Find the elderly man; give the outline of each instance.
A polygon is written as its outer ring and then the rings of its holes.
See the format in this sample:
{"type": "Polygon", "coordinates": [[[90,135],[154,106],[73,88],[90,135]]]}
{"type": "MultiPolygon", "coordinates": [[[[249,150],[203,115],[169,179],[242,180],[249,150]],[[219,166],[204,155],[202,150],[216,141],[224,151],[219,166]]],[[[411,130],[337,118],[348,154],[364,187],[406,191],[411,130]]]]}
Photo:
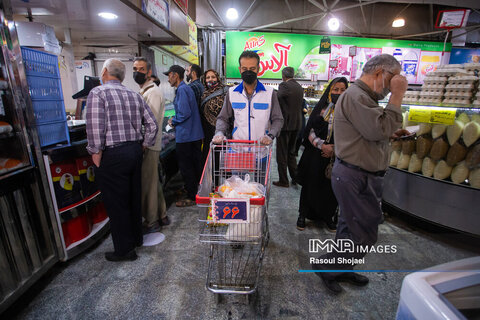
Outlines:
{"type": "Polygon", "coordinates": [[[265,86],[257,79],[257,75],[260,70],[260,57],[256,52],[250,51],[244,51],[239,58],[239,69],[243,81],[237,86],[230,88],[226,96],[222,109],[217,118],[216,129],[216,133],[211,142],[218,144],[223,142],[227,133],[232,129],[232,138],[236,140],[254,140],[266,145],[270,145],[279,134],[283,124],[283,117],[276,93],[271,87],[265,86]],[[233,128],[230,127],[230,122],[233,118],[233,128]]]}
{"type": "Polygon", "coordinates": [[[143,232],[146,234],[160,231],[162,225],[169,225],[169,220],[166,213],[166,205],[161,184],[159,179],[158,170],[162,140],[162,134],[161,127],[163,123],[165,108],[165,102],[162,91],[154,82],[152,75],[152,67],[150,62],[143,57],[138,57],[134,59],[133,68],[133,76],[135,81],[140,87],[140,93],[152,111],[159,126],[159,130],[154,145],[145,149],[142,164],[142,212],[144,219],[144,228],[143,232]]]}
{"type": "Polygon", "coordinates": [[[110,222],[111,231],[114,248],[114,252],[107,252],[104,257],[110,261],[136,260],[137,256],[134,248],[142,245],[141,186],[142,149],[154,145],[158,127],[154,115],[142,97],[137,93],[121,84],[125,76],[125,66],[121,61],[114,59],[109,59],[104,63],[101,73],[103,84],[91,90],[87,100],[87,137],[88,141],[87,150],[92,156],[99,185],[110,222]],[[145,132],[142,136],[142,123],[145,128],[145,132]]]}
{"type": "Polygon", "coordinates": [[[407,79],[400,75],[401,67],[397,60],[391,55],[383,54],[372,58],[365,64],[362,75],[339,99],[336,105],[334,124],[335,154],[337,158],[332,171],[332,187],[339,204],[340,212],[335,240],[348,239],[354,242],[354,252],[340,253],[333,252],[325,255],[320,258],[335,258],[333,265],[314,265],[314,269],[329,270],[350,270],[350,272],[321,272],[316,274],[321,277],[327,288],[336,294],[343,290],[338,282],[346,281],[361,286],[368,284],[368,277],[351,272],[352,265],[338,263],[338,258],[359,259],[365,256],[365,251],[359,250],[359,246],[370,247],[377,242],[378,226],[382,218],[381,201],[384,175],[388,165],[388,145],[390,137],[409,133],[400,129],[402,121],[401,107],[403,96],[407,88],[407,79]],[[385,108],[379,106],[378,101],[384,99],[390,91],[391,96],[385,108]]]}

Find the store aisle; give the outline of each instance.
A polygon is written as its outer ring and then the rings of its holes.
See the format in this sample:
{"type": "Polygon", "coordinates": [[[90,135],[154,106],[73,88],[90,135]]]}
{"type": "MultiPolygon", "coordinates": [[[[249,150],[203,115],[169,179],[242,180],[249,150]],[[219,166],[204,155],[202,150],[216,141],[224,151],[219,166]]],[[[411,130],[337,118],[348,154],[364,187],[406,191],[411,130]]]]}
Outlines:
{"type": "MultiPolygon", "coordinates": [[[[369,273],[370,283],[365,289],[344,284],[345,292],[338,296],[330,295],[316,275],[309,273],[298,273],[299,268],[307,268],[308,257],[317,255],[308,253],[308,238],[326,239],[335,236],[310,221],[304,233],[295,229],[300,189],[291,187],[287,189],[272,186],[269,214],[271,237],[261,274],[259,293],[252,305],[245,304],[245,296],[227,296],[218,306],[212,294],[205,289],[207,261],[207,248],[198,241],[197,209],[169,207],[168,214],[172,219],[172,224],[162,229],[167,239],[156,247],[144,247],[138,250],[139,257],[135,262],[115,263],[105,261],[103,253],[113,249],[111,238],[107,237],[95,248],[66,263],[60,263],[16,304],[6,315],[18,319],[352,319],[391,319],[395,316],[402,280],[406,273],[369,273]]],[[[397,254],[387,256],[387,264],[410,270],[426,267],[479,254],[469,247],[459,245],[453,236],[442,234],[433,235],[414,230],[397,219],[388,219],[380,228],[380,242],[394,242],[399,248],[397,254]]],[[[385,262],[383,255],[368,260],[364,268],[373,269],[385,262]]],[[[273,160],[272,179],[277,180],[276,164],[273,160]]]]}

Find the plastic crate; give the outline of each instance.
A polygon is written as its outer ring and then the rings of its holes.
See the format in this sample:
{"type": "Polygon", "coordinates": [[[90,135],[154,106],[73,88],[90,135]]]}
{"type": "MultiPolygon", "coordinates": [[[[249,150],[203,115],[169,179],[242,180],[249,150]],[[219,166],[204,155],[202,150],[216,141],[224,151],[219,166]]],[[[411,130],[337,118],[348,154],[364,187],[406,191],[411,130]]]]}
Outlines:
{"type": "Polygon", "coordinates": [[[46,123],[37,125],[37,129],[39,137],[41,147],[47,146],[63,142],[70,143],[68,128],[66,119],[63,121],[46,123]]]}
{"type": "Polygon", "coordinates": [[[28,81],[30,95],[33,100],[63,100],[63,96],[61,84],[61,80],[56,78],[51,78],[32,76],[27,76],[27,83],[28,81]]]}
{"type": "Polygon", "coordinates": [[[32,100],[33,106],[35,119],[37,124],[40,124],[48,122],[61,121],[65,120],[66,116],[64,104],[62,100],[32,100]]]}
{"type": "Polygon", "coordinates": [[[26,47],[22,47],[21,50],[27,76],[37,76],[59,78],[58,60],[57,56],[49,53],[32,49],[26,47]]]}

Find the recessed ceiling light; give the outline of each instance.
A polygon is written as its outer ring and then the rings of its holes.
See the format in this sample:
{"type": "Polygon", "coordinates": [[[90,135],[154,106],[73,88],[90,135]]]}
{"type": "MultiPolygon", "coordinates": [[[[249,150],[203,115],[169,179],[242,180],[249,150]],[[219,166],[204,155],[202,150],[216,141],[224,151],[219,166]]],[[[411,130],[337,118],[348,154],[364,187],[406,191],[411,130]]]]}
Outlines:
{"type": "Polygon", "coordinates": [[[340,23],[338,19],[336,18],[330,18],[328,22],[328,26],[330,30],[335,31],[339,29],[340,23]]]}
{"type": "Polygon", "coordinates": [[[99,15],[97,16],[99,16],[105,19],[109,20],[113,20],[118,18],[118,16],[116,14],[108,12],[101,12],[97,14],[99,15]]]}
{"type": "Polygon", "coordinates": [[[402,18],[398,18],[400,19],[395,19],[392,24],[392,27],[396,28],[403,27],[405,24],[405,20],[402,18]]]}
{"type": "Polygon", "coordinates": [[[234,8],[229,8],[226,13],[226,17],[231,20],[236,20],[238,17],[238,11],[234,8]]]}

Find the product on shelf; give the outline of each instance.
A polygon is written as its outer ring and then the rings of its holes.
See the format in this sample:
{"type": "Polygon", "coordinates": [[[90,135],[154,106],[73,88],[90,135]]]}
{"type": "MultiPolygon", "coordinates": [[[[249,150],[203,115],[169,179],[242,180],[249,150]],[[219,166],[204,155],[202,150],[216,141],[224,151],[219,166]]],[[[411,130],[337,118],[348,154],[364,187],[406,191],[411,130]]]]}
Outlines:
{"type": "Polygon", "coordinates": [[[441,136],[446,132],[447,126],[443,124],[434,124],[432,128],[432,138],[435,139],[441,136]]]}
{"type": "Polygon", "coordinates": [[[480,71],[480,63],[465,63],[463,66],[466,71],[473,74],[476,71],[480,71]]]}
{"type": "Polygon", "coordinates": [[[51,164],[50,167],[53,185],[55,192],[55,196],[57,203],[59,209],[61,209],[78,202],[82,199],[81,193],[80,191],[81,189],[78,172],[76,165],[73,161],[65,161],[51,164]]]}
{"type": "Polygon", "coordinates": [[[419,130],[417,132],[417,136],[419,136],[430,133],[432,130],[432,124],[428,123],[420,123],[419,126],[419,130]]]}
{"type": "Polygon", "coordinates": [[[480,124],[480,114],[473,114],[471,118],[472,118],[471,120],[480,124]]]}
{"type": "Polygon", "coordinates": [[[79,158],[75,160],[78,173],[80,179],[80,183],[83,196],[85,198],[93,194],[99,190],[95,180],[94,165],[91,156],[79,158]]]}
{"type": "MultiPolygon", "coordinates": [[[[468,124],[466,123],[470,122],[470,118],[469,117],[466,113],[462,112],[462,114],[461,112],[457,118],[457,120],[463,122],[464,124],[468,124]]],[[[475,114],[472,116],[477,116],[477,114],[475,114]]]]}
{"type": "Polygon", "coordinates": [[[428,157],[426,157],[423,159],[422,166],[422,174],[427,177],[429,177],[433,176],[434,171],[436,164],[437,163],[428,157]]]}
{"type": "Polygon", "coordinates": [[[62,230],[65,243],[65,247],[69,246],[73,243],[81,240],[88,236],[92,230],[93,222],[88,214],[84,213],[74,218],[62,223],[62,230]]]}
{"type": "Polygon", "coordinates": [[[20,160],[11,158],[0,158],[0,174],[18,168],[22,165],[22,162],[20,160]]]}
{"type": "Polygon", "coordinates": [[[467,154],[466,158],[465,159],[466,164],[469,169],[473,169],[480,165],[480,143],[475,145],[474,145],[467,154]]]}
{"type": "Polygon", "coordinates": [[[449,166],[453,166],[463,160],[464,160],[467,154],[467,148],[462,144],[458,142],[457,142],[452,145],[448,151],[446,159],[446,161],[449,166]]]}
{"type": "Polygon", "coordinates": [[[410,161],[410,155],[401,153],[397,164],[397,168],[402,169],[407,169],[410,161]]]}
{"type": "Polygon", "coordinates": [[[402,142],[402,153],[407,155],[411,155],[415,150],[415,141],[414,139],[410,139],[402,142]]]}
{"type": "Polygon", "coordinates": [[[469,176],[469,182],[472,187],[476,188],[480,188],[480,168],[476,168],[478,169],[471,170],[469,176]]]}
{"type": "Polygon", "coordinates": [[[472,121],[465,125],[463,132],[463,140],[466,146],[468,147],[477,141],[480,137],[480,124],[475,121],[472,121]]]}
{"type": "Polygon", "coordinates": [[[9,133],[13,131],[13,130],[12,126],[8,123],[4,121],[0,121],[0,134],[5,133],[9,133]]]}
{"type": "Polygon", "coordinates": [[[464,127],[465,126],[463,122],[458,120],[455,120],[454,124],[447,127],[447,138],[450,145],[452,145],[456,143],[462,134],[464,127]]]}
{"type": "Polygon", "coordinates": [[[433,141],[433,144],[429,154],[429,156],[432,160],[437,161],[444,158],[448,151],[449,147],[448,143],[442,138],[441,137],[433,141]]]}
{"type": "Polygon", "coordinates": [[[469,174],[469,170],[465,163],[465,161],[463,161],[459,163],[453,168],[451,175],[451,179],[453,183],[459,184],[463,183],[467,179],[469,174]]]}
{"type": "Polygon", "coordinates": [[[433,176],[436,179],[442,180],[447,178],[450,177],[451,173],[453,168],[446,163],[446,161],[442,160],[438,162],[438,163],[435,167],[433,176]]]}
{"type": "Polygon", "coordinates": [[[390,166],[392,166],[396,167],[398,163],[400,156],[400,151],[395,151],[395,150],[391,153],[390,162],[390,166]]]}
{"type": "Polygon", "coordinates": [[[394,140],[391,144],[391,146],[392,150],[397,151],[401,151],[402,147],[402,141],[398,140],[394,140]]]}
{"type": "Polygon", "coordinates": [[[428,155],[430,151],[433,144],[433,141],[431,137],[427,136],[421,136],[417,138],[416,145],[416,153],[418,158],[421,159],[428,155]]]}
{"type": "Polygon", "coordinates": [[[419,159],[415,153],[411,155],[410,160],[408,167],[408,171],[413,173],[421,171],[422,167],[422,159],[419,159]]]}

